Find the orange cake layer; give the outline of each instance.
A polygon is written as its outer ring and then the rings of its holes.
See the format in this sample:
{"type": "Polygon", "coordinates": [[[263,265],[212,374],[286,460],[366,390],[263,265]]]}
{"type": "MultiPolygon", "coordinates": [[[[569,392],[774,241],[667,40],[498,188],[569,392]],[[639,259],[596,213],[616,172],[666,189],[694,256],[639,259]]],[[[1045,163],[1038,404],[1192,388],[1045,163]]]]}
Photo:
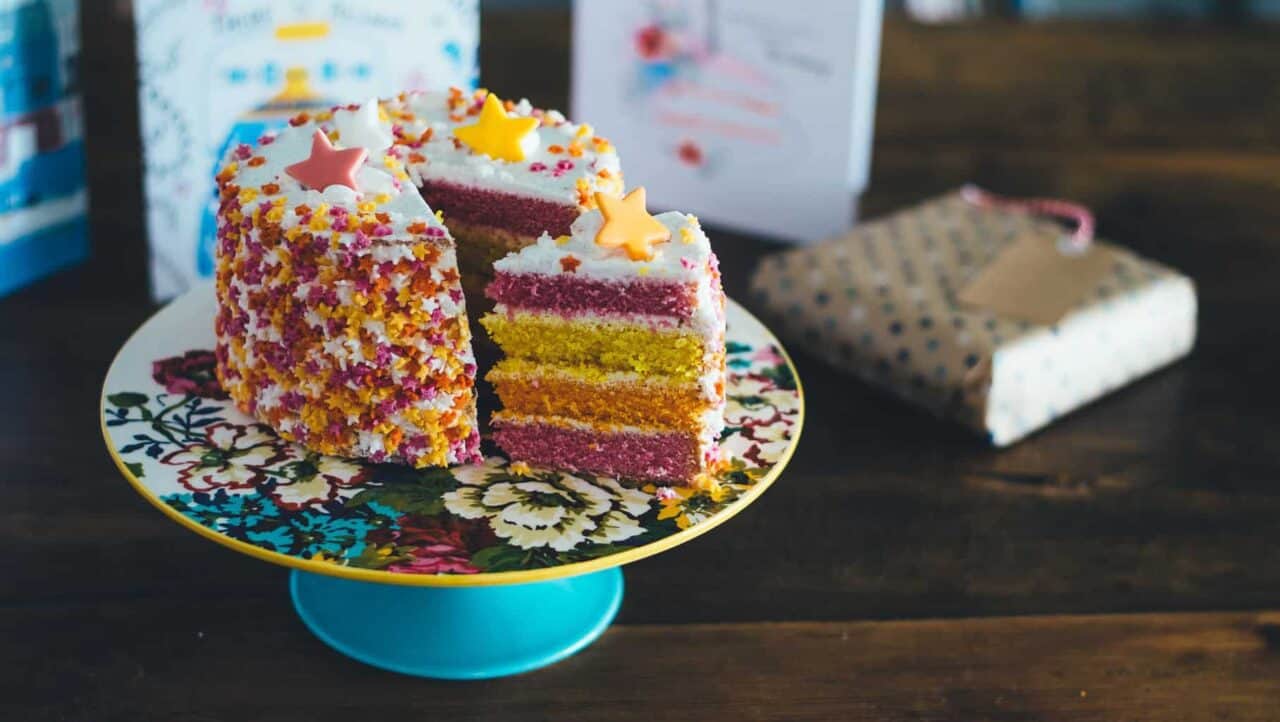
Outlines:
{"type": "Polygon", "coordinates": [[[592,366],[566,367],[543,365],[510,358],[500,362],[486,377],[493,385],[505,409],[514,413],[542,416],[554,416],[631,425],[654,425],[696,429],[701,422],[701,417],[713,405],[696,382],[682,382],[668,377],[608,372],[592,366]]]}

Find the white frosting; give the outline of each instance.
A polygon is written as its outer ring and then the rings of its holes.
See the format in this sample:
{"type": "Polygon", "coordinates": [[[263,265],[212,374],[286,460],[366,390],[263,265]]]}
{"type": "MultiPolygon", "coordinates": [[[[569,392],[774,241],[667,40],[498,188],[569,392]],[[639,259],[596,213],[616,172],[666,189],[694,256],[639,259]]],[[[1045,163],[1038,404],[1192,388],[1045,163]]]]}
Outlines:
{"type": "Polygon", "coordinates": [[[565,272],[561,264],[562,259],[571,256],[580,262],[574,272],[580,276],[608,280],[645,278],[693,283],[708,275],[707,268],[712,252],[708,239],[694,216],[677,212],[662,213],[654,217],[671,231],[671,240],[653,245],[654,255],[651,260],[632,261],[623,248],[607,248],[596,243],[595,238],[603,222],[599,210],[583,214],[572,224],[570,236],[558,240],[545,233],[537,242],[495,262],[494,267],[497,272],[555,275],[565,272]]]}
{"type": "Polygon", "coordinates": [[[371,456],[385,449],[384,440],[384,436],[380,433],[363,430],[357,431],[356,454],[366,457],[371,456]]]}
{"type": "MultiPolygon", "coordinates": [[[[589,127],[568,122],[559,112],[535,110],[526,100],[516,104],[510,114],[540,118],[541,124],[521,141],[527,158],[514,163],[479,154],[454,138],[453,129],[476,122],[474,113],[482,96],[461,96],[440,92],[408,93],[389,101],[370,100],[358,106],[339,107],[312,120],[280,131],[270,142],[232,148],[226,161],[237,165],[232,181],[241,188],[259,190],[257,198],[243,202],[247,212],[264,201],[283,200],[286,210],[279,222],[284,230],[298,224],[300,217],[290,210],[298,205],[340,207],[355,215],[358,203],[375,201],[375,211],[390,215],[391,237],[382,237],[380,243],[393,243],[405,240],[407,226],[415,222],[441,226],[415,188],[426,181],[438,180],[576,205],[595,191],[620,192],[621,174],[616,151],[606,142],[596,140],[589,127]],[[313,133],[318,128],[336,137],[334,148],[364,148],[369,154],[356,173],[358,192],[340,185],[319,190],[305,188],[284,169],[310,157],[313,133]],[[273,195],[261,191],[269,183],[279,187],[273,195]],[[264,159],[257,166],[249,163],[254,156],[264,159]],[[430,139],[421,140],[430,129],[430,139]]],[[[333,232],[340,242],[347,242],[351,233],[333,232]]]]}
{"type": "Polygon", "coordinates": [[[521,140],[525,158],[520,161],[505,161],[477,153],[465,144],[455,142],[453,129],[476,122],[475,112],[483,99],[482,95],[460,97],[443,92],[416,92],[382,103],[405,138],[420,139],[429,128],[432,137],[416,149],[426,160],[409,164],[409,171],[415,183],[434,180],[443,181],[580,206],[580,180],[588,193],[621,190],[621,171],[617,153],[607,142],[597,143],[590,127],[569,122],[557,111],[538,111],[526,100],[519,101],[508,113],[513,116],[539,117],[542,124],[521,140]],[[580,152],[576,156],[567,152],[571,144],[580,152]]]}
{"type": "MultiPolygon", "coordinates": [[[[406,227],[415,223],[444,228],[402,169],[402,149],[387,145],[377,152],[370,149],[381,144],[381,137],[390,138],[390,122],[379,119],[376,107],[367,105],[356,111],[337,110],[332,120],[319,123],[311,122],[282,129],[271,142],[231,149],[227,161],[236,167],[232,182],[242,189],[258,191],[257,198],[241,202],[246,213],[264,202],[284,200],[280,225],[283,230],[298,225],[302,217],[292,210],[301,204],[315,210],[323,206],[346,209],[353,222],[359,212],[359,203],[373,201],[375,212],[389,215],[391,235],[373,239],[380,245],[414,241],[406,227]],[[339,129],[339,139],[333,142],[334,148],[363,147],[370,152],[356,173],[358,191],[338,184],[319,190],[306,188],[286,172],[286,167],[310,158],[314,133],[317,128],[324,130],[339,129]],[[262,189],[269,184],[275,184],[279,191],[270,194],[262,189]],[[262,157],[263,163],[252,165],[252,157],[262,157]],[[395,177],[394,170],[399,169],[404,179],[395,177]],[[346,142],[352,138],[360,140],[350,145],[346,142]]],[[[354,240],[354,222],[348,231],[324,229],[344,244],[354,240]]]]}
{"type": "Polygon", "coordinates": [[[378,157],[392,144],[393,138],[389,123],[381,119],[378,101],[375,97],[367,101],[354,110],[340,109],[333,113],[333,124],[339,133],[339,139],[345,147],[365,147],[372,157],[378,157]]]}
{"type": "Polygon", "coordinates": [[[269,410],[274,408],[280,404],[280,400],[284,393],[281,386],[274,384],[270,384],[260,388],[257,394],[257,399],[258,407],[263,410],[269,410]]]}

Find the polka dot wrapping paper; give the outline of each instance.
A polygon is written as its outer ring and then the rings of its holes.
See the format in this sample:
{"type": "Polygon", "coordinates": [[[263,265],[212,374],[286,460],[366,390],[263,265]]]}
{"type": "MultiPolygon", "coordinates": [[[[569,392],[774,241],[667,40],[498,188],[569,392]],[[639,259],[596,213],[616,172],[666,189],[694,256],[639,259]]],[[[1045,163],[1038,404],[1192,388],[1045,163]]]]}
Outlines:
{"type": "Polygon", "coordinates": [[[958,295],[1013,244],[1039,238],[1051,248],[1067,233],[1062,224],[1022,212],[974,206],[956,192],[859,226],[842,238],[765,257],[750,282],[754,299],[776,322],[776,330],[796,347],[983,434],[996,446],[1008,445],[1074,409],[1189,353],[1196,331],[1196,295],[1191,279],[1165,266],[1108,243],[1095,241],[1090,252],[1109,254],[1108,270],[1080,289],[1080,299],[1056,323],[1046,326],[959,302],[958,295]]]}

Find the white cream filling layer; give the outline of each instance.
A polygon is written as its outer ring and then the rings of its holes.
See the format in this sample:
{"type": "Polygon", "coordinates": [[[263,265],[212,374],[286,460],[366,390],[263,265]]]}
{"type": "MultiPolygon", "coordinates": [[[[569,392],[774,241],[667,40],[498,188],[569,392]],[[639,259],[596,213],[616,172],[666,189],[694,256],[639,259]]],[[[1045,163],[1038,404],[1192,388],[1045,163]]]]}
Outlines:
{"type": "Polygon", "coordinates": [[[574,271],[578,276],[603,280],[642,280],[647,279],[693,283],[708,275],[707,265],[713,253],[708,240],[694,216],[677,212],[663,213],[653,217],[671,231],[671,240],[653,245],[653,259],[633,262],[622,248],[606,248],[594,242],[604,220],[599,211],[591,211],[582,215],[573,223],[568,237],[556,240],[546,233],[534,243],[495,262],[494,269],[499,272],[556,275],[563,273],[562,260],[571,256],[579,262],[574,271]]]}

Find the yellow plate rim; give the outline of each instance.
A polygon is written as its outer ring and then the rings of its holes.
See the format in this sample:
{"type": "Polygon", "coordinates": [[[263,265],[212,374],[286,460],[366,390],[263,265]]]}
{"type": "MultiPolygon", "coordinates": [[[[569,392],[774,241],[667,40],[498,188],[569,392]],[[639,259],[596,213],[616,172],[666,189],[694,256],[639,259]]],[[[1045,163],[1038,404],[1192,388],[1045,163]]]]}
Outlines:
{"type": "Polygon", "coordinates": [[[548,581],[601,571],[651,557],[692,540],[722,525],[756,500],[776,481],[790,461],[799,442],[805,419],[805,401],[803,387],[791,357],[770,329],[756,317],[735,301],[731,301],[743,313],[759,325],[786,362],[795,382],[799,406],[793,434],[781,457],[755,485],[727,508],[702,522],[653,542],[595,559],[539,569],[456,575],[418,575],[348,567],[330,562],[306,559],[268,550],[224,535],[185,516],[167,504],[132,473],[114,447],[106,422],[107,381],[121,353],[167,306],[158,310],[133,332],[113,357],[100,392],[99,420],[105,446],[117,468],[138,494],[176,523],[223,546],[266,562],[311,573],[365,582],[422,587],[480,587],[548,581]]]}

